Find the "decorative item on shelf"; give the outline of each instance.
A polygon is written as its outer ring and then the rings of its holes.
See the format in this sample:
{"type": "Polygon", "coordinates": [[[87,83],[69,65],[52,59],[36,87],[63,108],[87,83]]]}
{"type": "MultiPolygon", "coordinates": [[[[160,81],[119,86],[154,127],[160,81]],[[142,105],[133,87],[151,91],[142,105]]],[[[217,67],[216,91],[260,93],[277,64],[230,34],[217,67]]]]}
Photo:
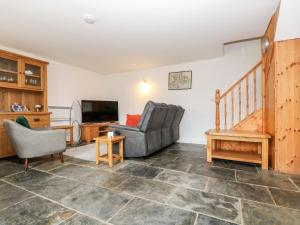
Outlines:
{"type": "Polygon", "coordinates": [[[21,112],[28,111],[27,107],[24,105],[17,103],[15,103],[11,105],[11,110],[14,112],[21,112]]]}
{"type": "Polygon", "coordinates": [[[114,133],[115,132],[111,131],[107,133],[108,138],[113,138],[114,137],[114,133]]]}
{"type": "Polygon", "coordinates": [[[25,72],[25,75],[33,75],[33,72],[30,70],[25,70],[24,74],[25,72]]]}
{"type": "Polygon", "coordinates": [[[34,108],[36,112],[40,112],[40,110],[41,110],[43,106],[40,104],[36,104],[34,107],[34,108]]]}
{"type": "Polygon", "coordinates": [[[191,89],[192,87],[192,71],[190,70],[188,71],[171,72],[169,73],[168,84],[168,90],[182,90],[191,89]]]}
{"type": "Polygon", "coordinates": [[[2,75],[0,78],[0,82],[7,82],[7,78],[6,75],[2,75]]]}

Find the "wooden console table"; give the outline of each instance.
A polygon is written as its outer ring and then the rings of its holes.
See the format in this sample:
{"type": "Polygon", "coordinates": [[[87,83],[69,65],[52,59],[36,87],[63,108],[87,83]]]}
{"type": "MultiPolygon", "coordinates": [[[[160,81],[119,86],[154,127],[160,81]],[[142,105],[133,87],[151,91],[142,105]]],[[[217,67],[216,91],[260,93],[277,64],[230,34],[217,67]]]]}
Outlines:
{"type": "Polygon", "coordinates": [[[213,158],[223,159],[237,161],[253,163],[261,164],[263,170],[268,170],[268,150],[269,152],[268,142],[271,137],[268,133],[262,133],[246,131],[245,132],[241,131],[223,130],[217,132],[216,130],[209,130],[206,132],[207,138],[207,162],[212,162],[213,158]],[[232,141],[259,143],[258,152],[248,152],[227,150],[217,149],[217,141],[223,141],[221,140],[232,141]]]}
{"type": "Polygon", "coordinates": [[[109,127],[111,124],[115,124],[118,122],[112,123],[114,122],[104,122],[102,123],[85,123],[81,125],[81,140],[86,142],[89,143],[97,137],[104,136],[106,136],[108,131],[109,131],[109,127]]]}

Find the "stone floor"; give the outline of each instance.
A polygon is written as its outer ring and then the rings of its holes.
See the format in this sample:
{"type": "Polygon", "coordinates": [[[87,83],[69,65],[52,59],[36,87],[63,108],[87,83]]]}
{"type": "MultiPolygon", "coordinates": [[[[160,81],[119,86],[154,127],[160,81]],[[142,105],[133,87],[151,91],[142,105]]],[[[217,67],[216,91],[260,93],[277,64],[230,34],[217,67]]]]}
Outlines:
{"type": "Polygon", "coordinates": [[[105,164],[96,165],[92,162],[74,158],[66,157],[66,162],[62,165],[58,160],[46,159],[40,159],[31,163],[29,172],[23,173],[23,165],[15,163],[13,159],[0,161],[0,224],[12,225],[17,224],[68,224],[101,225],[105,224],[126,225],[228,225],[236,224],[255,225],[300,225],[300,177],[267,172],[263,172],[254,165],[234,163],[226,161],[216,161],[211,165],[206,163],[204,146],[188,144],[176,144],[150,157],[139,159],[128,159],[111,169],[105,164]]]}

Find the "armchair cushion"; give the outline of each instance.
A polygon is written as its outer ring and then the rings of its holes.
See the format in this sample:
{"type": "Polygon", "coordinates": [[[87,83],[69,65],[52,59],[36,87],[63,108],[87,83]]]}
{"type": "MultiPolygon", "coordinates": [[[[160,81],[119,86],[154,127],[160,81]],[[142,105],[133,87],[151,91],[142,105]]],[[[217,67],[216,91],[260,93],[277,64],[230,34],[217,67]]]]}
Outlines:
{"type": "Polygon", "coordinates": [[[16,123],[17,123],[23,126],[24,127],[29,128],[27,129],[31,129],[31,127],[27,119],[23,116],[19,116],[18,118],[17,116],[16,123]]]}

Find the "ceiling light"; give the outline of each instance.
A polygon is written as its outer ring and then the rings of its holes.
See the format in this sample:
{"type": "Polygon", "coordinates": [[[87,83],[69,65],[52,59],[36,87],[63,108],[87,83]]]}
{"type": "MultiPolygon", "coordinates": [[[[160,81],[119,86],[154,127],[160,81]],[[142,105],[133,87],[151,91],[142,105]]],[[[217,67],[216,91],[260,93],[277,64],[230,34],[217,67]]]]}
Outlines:
{"type": "Polygon", "coordinates": [[[83,16],[83,20],[88,24],[94,24],[95,22],[95,16],[91,14],[84,14],[83,16]]]}

